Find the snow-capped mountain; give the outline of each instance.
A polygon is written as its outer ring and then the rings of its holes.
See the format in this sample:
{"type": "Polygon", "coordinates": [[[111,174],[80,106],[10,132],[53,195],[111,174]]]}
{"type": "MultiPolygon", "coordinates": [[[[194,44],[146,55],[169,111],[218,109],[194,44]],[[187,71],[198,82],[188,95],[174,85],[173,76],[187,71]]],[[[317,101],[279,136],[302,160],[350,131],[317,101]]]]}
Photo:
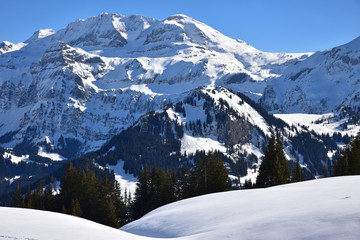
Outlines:
{"type": "Polygon", "coordinates": [[[314,113],[319,114],[331,112],[336,112],[343,107],[348,107],[358,112],[360,105],[360,37],[347,44],[327,50],[315,53],[306,60],[289,65],[284,71],[280,77],[270,79],[262,97],[259,102],[268,110],[283,113],[314,113]]]}
{"type": "Polygon", "coordinates": [[[202,85],[216,85],[221,84],[250,93],[261,93],[265,85],[264,79],[274,75],[267,66],[307,56],[303,55],[264,53],[241,41],[228,38],[217,31],[195,20],[183,15],[174,15],[162,21],[136,15],[126,16],[111,14],[102,14],[96,17],[75,21],[56,33],[50,29],[38,31],[16,50],[5,50],[12,48],[8,43],[0,56],[0,113],[1,117],[0,136],[7,135],[6,140],[0,139],[4,146],[12,147],[21,142],[39,143],[49,139],[52,146],[59,149],[66,148],[66,139],[75,139],[78,143],[78,153],[98,148],[111,137],[131,125],[142,115],[152,110],[162,109],[166,103],[178,98],[184,92],[202,85]],[[59,142],[59,138],[65,138],[65,143],[59,142]]]}
{"type": "MultiPolygon", "coordinates": [[[[324,166],[329,167],[339,144],[344,143],[344,136],[321,135],[297,124],[288,124],[270,115],[256,103],[261,96],[260,103],[268,109],[280,112],[294,112],[297,108],[303,112],[314,112],[331,111],[342,104],[351,107],[357,106],[357,89],[349,86],[339,76],[346,76],[354,87],[359,76],[359,39],[330,51],[303,54],[271,53],[262,52],[242,41],[232,39],[204,24],[184,15],[175,15],[162,20],[135,15],[125,16],[113,14],[102,14],[85,20],[77,20],[57,32],[51,29],[39,30],[23,43],[14,44],[7,42],[0,43],[0,143],[2,147],[13,148],[12,156],[21,157],[31,151],[31,157],[44,156],[55,161],[53,153],[60,154],[64,158],[78,157],[95,150],[98,156],[111,156],[103,164],[116,165],[121,158],[127,173],[138,173],[139,166],[152,161],[143,154],[152,155],[150,144],[159,143],[164,166],[171,167],[198,151],[216,150],[222,153],[236,175],[256,177],[256,170],[271,131],[279,130],[283,139],[288,160],[298,158],[310,177],[324,174],[324,166]],[[329,80],[332,91],[339,85],[344,86],[337,100],[330,101],[325,96],[317,96],[318,100],[309,102],[324,84],[309,84],[323,73],[336,77],[329,80]],[[124,148],[119,142],[128,143],[130,139],[143,143],[124,148]],[[286,98],[291,98],[289,107],[284,106],[286,98]],[[130,151],[134,146],[142,148],[130,151]]],[[[15,165],[4,152],[3,158],[5,165],[15,165]]],[[[17,176],[13,174],[4,177],[11,179],[17,176]]],[[[352,110],[342,108],[343,113],[352,110]]]]}

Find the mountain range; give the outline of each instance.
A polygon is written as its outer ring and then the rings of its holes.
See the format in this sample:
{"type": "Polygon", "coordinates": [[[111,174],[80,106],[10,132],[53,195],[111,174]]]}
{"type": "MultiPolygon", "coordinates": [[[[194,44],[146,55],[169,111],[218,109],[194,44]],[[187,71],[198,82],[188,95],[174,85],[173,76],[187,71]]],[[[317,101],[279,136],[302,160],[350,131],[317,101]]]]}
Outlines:
{"type": "Polygon", "coordinates": [[[293,163],[298,159],[308,179],[329,174],[333,162],[342,146],[359,130],[360,112],[360,37],[340,47],[313,53],[269,53],[258,50],[241,40],[234,40],[204,24],[184,15],[174,15],[162,20],[136,15],[125,16],[105,13],[88,19],[75,21],[57,32],[51,29],[38,30],[25,42],[15,44],[5,41],[0,44],[0,161],[2,168],[0,179],[0,190],[12,189],[17,181],[25,183],[33,182],[48,174],[52,174],[66,159],[83,158],[104,166],[122,165],[126,173],[137,175],[144,164],[176,168],[184,164],[190,164],[201,151],[219,151],[228,165],[230,176],[244,178],[256,178],[257,170],[271,133],[277,131],[281,134],[288,160],[293,163]]]}

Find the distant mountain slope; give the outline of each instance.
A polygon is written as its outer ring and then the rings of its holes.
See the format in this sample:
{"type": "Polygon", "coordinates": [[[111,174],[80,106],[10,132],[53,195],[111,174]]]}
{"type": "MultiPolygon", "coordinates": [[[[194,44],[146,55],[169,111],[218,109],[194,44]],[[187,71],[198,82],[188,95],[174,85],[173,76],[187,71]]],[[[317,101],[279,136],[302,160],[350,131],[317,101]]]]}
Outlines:
{"type": "Polygon", "coordinates": [[[241,93],[236,94],[223,87],[209,88],[200,88],[190,91],[175,103],[170,103],[161,111],[154,111],[144,115],[133,125],[114,137],[98,151],[88,154],[85,158],[95,161],[103,166],[110,165],[116,165],[120,159],[124,162],[124,170],[129,173],[138,175],[144,165],[176,169],[184,165],[189,165],[200,152],[216,151],[222,154],[223,161],[227,162],[230,174],[240,178],[243,183],[247,177],[255,181],[257,170],[267,144],[271,131],[278,131],[284,143],[287,157],[291,166],[295,163],[295,159],[299,159],[307,178],[329,174],[323,171],[330,168],[333,154],[338,150],[337,141],[343,140],[324,135],[320,135],[301,126],[289,125],[283,121],[268,114],[263,108],[241,93]]]}
{"type": "Polygon", "coordinates": [[[359,113],[360,103],[360,37],[348,43],[325,51],[317,52],[302,62],[296,62],[288,66],[280,77],[274,78],[268,81],[268,85],[265,90],[260,102],[267,110],[274,111],[281,113],[322,113],[335,112],[339,110],[343,107],[351,107],[355,112],[359,113]]]}

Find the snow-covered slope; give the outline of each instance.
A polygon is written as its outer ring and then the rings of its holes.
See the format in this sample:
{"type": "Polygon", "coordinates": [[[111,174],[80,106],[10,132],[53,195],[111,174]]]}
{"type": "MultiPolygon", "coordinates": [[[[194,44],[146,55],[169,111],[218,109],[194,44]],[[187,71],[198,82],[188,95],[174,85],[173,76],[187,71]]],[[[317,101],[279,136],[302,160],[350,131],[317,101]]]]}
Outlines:
{"type": "Polygon", "coordinates": [[[360,238],[360,211],[358,207],[360,203],[360,176],[323,179],[263,189],[236,191],[207,195],[181,201],[164,206],[149,213],[139,220],[124,226],[122,230],[139,235],[163,238],[198,239],[216,240],[221,239],[267,239],[283,239],[336,240],[341,239],[354,240],[360,238]]]}
{"type": "Polygon", "coordinates": [[[347,44],[324,51],[317,52],[305,60],[288,66],[280,77],[269,80],[268,85],[265,90],[260,102],[266,109],[283,113],[312,113],[321,114],[330,112],[334,112],[344,106],[351,108],[358,111],[360,104],[360,37],[359,37],[347,44]]]}
{"type": "Polygon", "coordinates": [[[300,239],[317,240],[336,240],[340,239],[355,240],[360,239],[360,211],[358,207],[360,203],[360,177],[356,176],[330,178],[280,186],[266,189],[244,190],[206,195],[181,201],[164,206],[149,213],[139,220],[131,223],[118,230],[111,228],[80,218],[67,215],[36,210],[0,207],[0,239],[36,239],[40,240],[59,239],[74,239],[78,240],[99,239],[122,239],[126,240],[159,239],[199,240],[238,239],[247,239],[258,240],[263,239],[296,240],[300,239]]]}
{"type": "Polygon", "coordinates": [[[149,239],[151,238],[141,237],[121,231],[81,218],[63,214],[30,209],[12,208],[0,207],[0,215],[2,216],[0,220],[0,240],[11,239],[17,240],[24,239],[51,240],[86,240],[90,239],[129,240],[138,240],[149,239]]]}

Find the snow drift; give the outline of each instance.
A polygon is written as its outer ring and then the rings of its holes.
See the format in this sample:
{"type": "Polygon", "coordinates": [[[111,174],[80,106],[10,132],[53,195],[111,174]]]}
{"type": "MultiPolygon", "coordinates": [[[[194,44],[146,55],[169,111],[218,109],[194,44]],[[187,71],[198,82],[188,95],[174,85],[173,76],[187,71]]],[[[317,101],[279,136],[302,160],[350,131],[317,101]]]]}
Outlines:
{"type": "Polygon", "coordinates": [[[358,207],[360,203],[360,176],[352,177],[331,178],[286,185],[264,189],[237,191],[207,195],[174,203],[155,210],[139,220],[125,226],[121,229],[136,234],[158,237],[184,237],[184,239],[266,239],[317,239],[360,239],[360,211],[358,207]]]}
{"type": "Polygon", "coordinates": [[[137,221],[131,223],[118,230],[76,217],[55,213],[35,210],[0,207],[0,239],[131,239],[155,239],[159,238],[172,239],[229,239],[313,239],[320,240],[339,239],[354,240],[360,238],[360,187],[360,176],[349,176],[323,179],[285,185],[264,189],[236,191],[206,195],[181,201],[164,206],[153,211],[137,221]]]}

